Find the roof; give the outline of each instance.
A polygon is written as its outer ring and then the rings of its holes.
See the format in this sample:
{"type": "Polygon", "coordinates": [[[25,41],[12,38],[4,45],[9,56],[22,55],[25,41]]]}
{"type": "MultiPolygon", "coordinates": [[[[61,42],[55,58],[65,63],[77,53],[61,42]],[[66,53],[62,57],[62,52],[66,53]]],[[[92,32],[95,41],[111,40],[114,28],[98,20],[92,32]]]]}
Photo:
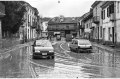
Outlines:
{"type": "Polygon", "coordinates": [[[91,12],[89,12],[85,14],[83,18],[83,21],[86,21],[92,18],[93,17],[93,13],[91,12]]]}
{"type": "Polygon", "coordinates": [[[96,1],[90,6],[93,8],[98,5],[101,1],[96,1]]]}
{"type": "Polygon", "coordinates": [[[43,17],[45,18],[42,18],[43,23],[44,21],[48,21],[52,18],[47,17],[43,17]]]}
{"type": "Polygon", "coordinates": [[[109,5],[113,3],[115,1],[105,1],[101,6],[102,9],[107,7],[109,5]]]}
{"type": "Polygon", "coordinates": [[[77,23],[78,22],[80,17],[65,17],[61,18],[59,17],[55,17],[53,18],[50,20],[49,20],[48,24],[53,23],[77,23]]]}

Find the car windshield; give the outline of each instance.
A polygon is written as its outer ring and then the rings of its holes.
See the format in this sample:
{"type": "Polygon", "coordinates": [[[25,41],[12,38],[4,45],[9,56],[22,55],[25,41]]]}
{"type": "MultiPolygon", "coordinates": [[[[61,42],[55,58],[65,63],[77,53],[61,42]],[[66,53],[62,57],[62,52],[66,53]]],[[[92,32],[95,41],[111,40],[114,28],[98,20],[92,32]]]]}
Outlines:
{"type": "Polygon", "coordinates": [[[51,47],[51,43],[47,41],[43,41],[45,40],[41,41],[36,41],[36,46],[45,47],[51,47]]]}
{"type": "Polygon", "coordinates": [[[90,42],[85,40],[79,40],[79,45],[90,45],[90,42]]]}

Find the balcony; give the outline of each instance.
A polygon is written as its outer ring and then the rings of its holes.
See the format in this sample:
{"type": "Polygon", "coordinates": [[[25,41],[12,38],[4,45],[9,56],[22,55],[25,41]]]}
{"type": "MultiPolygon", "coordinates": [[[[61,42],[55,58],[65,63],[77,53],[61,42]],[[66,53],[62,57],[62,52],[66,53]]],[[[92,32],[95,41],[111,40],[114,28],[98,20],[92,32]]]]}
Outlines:
{"type": "Polygon", "coordinates": [[[110,13],[110,21],[114,21],[115,20],[115,16],[113,12],[111,15],[110,13]]]}
{"type": "Polygon", "coordinates": [[[98,24],[100,21],[100,17],[98,16],[94,16],[93,19],[93,23],[98,24]]]}

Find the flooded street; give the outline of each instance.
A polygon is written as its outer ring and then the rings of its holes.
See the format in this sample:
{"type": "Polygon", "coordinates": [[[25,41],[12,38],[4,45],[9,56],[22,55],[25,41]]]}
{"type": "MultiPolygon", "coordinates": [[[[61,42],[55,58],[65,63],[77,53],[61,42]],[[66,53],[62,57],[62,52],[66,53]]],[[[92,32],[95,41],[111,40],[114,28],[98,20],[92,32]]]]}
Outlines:
{"type": "Polygon", "coordinates": [[[93,47],[93,52],[91,53],[78,53],[69,51],[69,49],[66,44],[68,44],[63,42],[58,42],[53,46],[55,50],[55,59],[32,59],[32,47],[30,46],[14,50],[14,51],[7,53],[1,55],[0,60],[0,77],[3,78],[41,78],[119,78],[120,76],[120,53],[118,52],[111,52],[95,47],[93,47]]]}

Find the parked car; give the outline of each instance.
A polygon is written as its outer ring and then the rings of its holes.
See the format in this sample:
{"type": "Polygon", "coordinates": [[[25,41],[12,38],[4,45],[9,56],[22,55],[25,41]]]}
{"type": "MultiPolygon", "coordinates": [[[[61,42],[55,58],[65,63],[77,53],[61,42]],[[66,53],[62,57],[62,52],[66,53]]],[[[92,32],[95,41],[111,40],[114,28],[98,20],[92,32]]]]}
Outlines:
{"type": "Polygon", "coordinates": [[[33,58],[39,57],[40,58],[50,58],[54,59],[54,48],[52,46],[51,42],[48,40],[36,40],[32,46],[33,46],[33,58]]]}
{"type": "Polygon", "coordinates": [[[72,39],[72,41],[69,45],[70,50],[73,51],[73,50],[78,51],[76,52],[87,51],[92,52],[92,45],[90,41],[89,40],[81,39],[72,39]]]}

